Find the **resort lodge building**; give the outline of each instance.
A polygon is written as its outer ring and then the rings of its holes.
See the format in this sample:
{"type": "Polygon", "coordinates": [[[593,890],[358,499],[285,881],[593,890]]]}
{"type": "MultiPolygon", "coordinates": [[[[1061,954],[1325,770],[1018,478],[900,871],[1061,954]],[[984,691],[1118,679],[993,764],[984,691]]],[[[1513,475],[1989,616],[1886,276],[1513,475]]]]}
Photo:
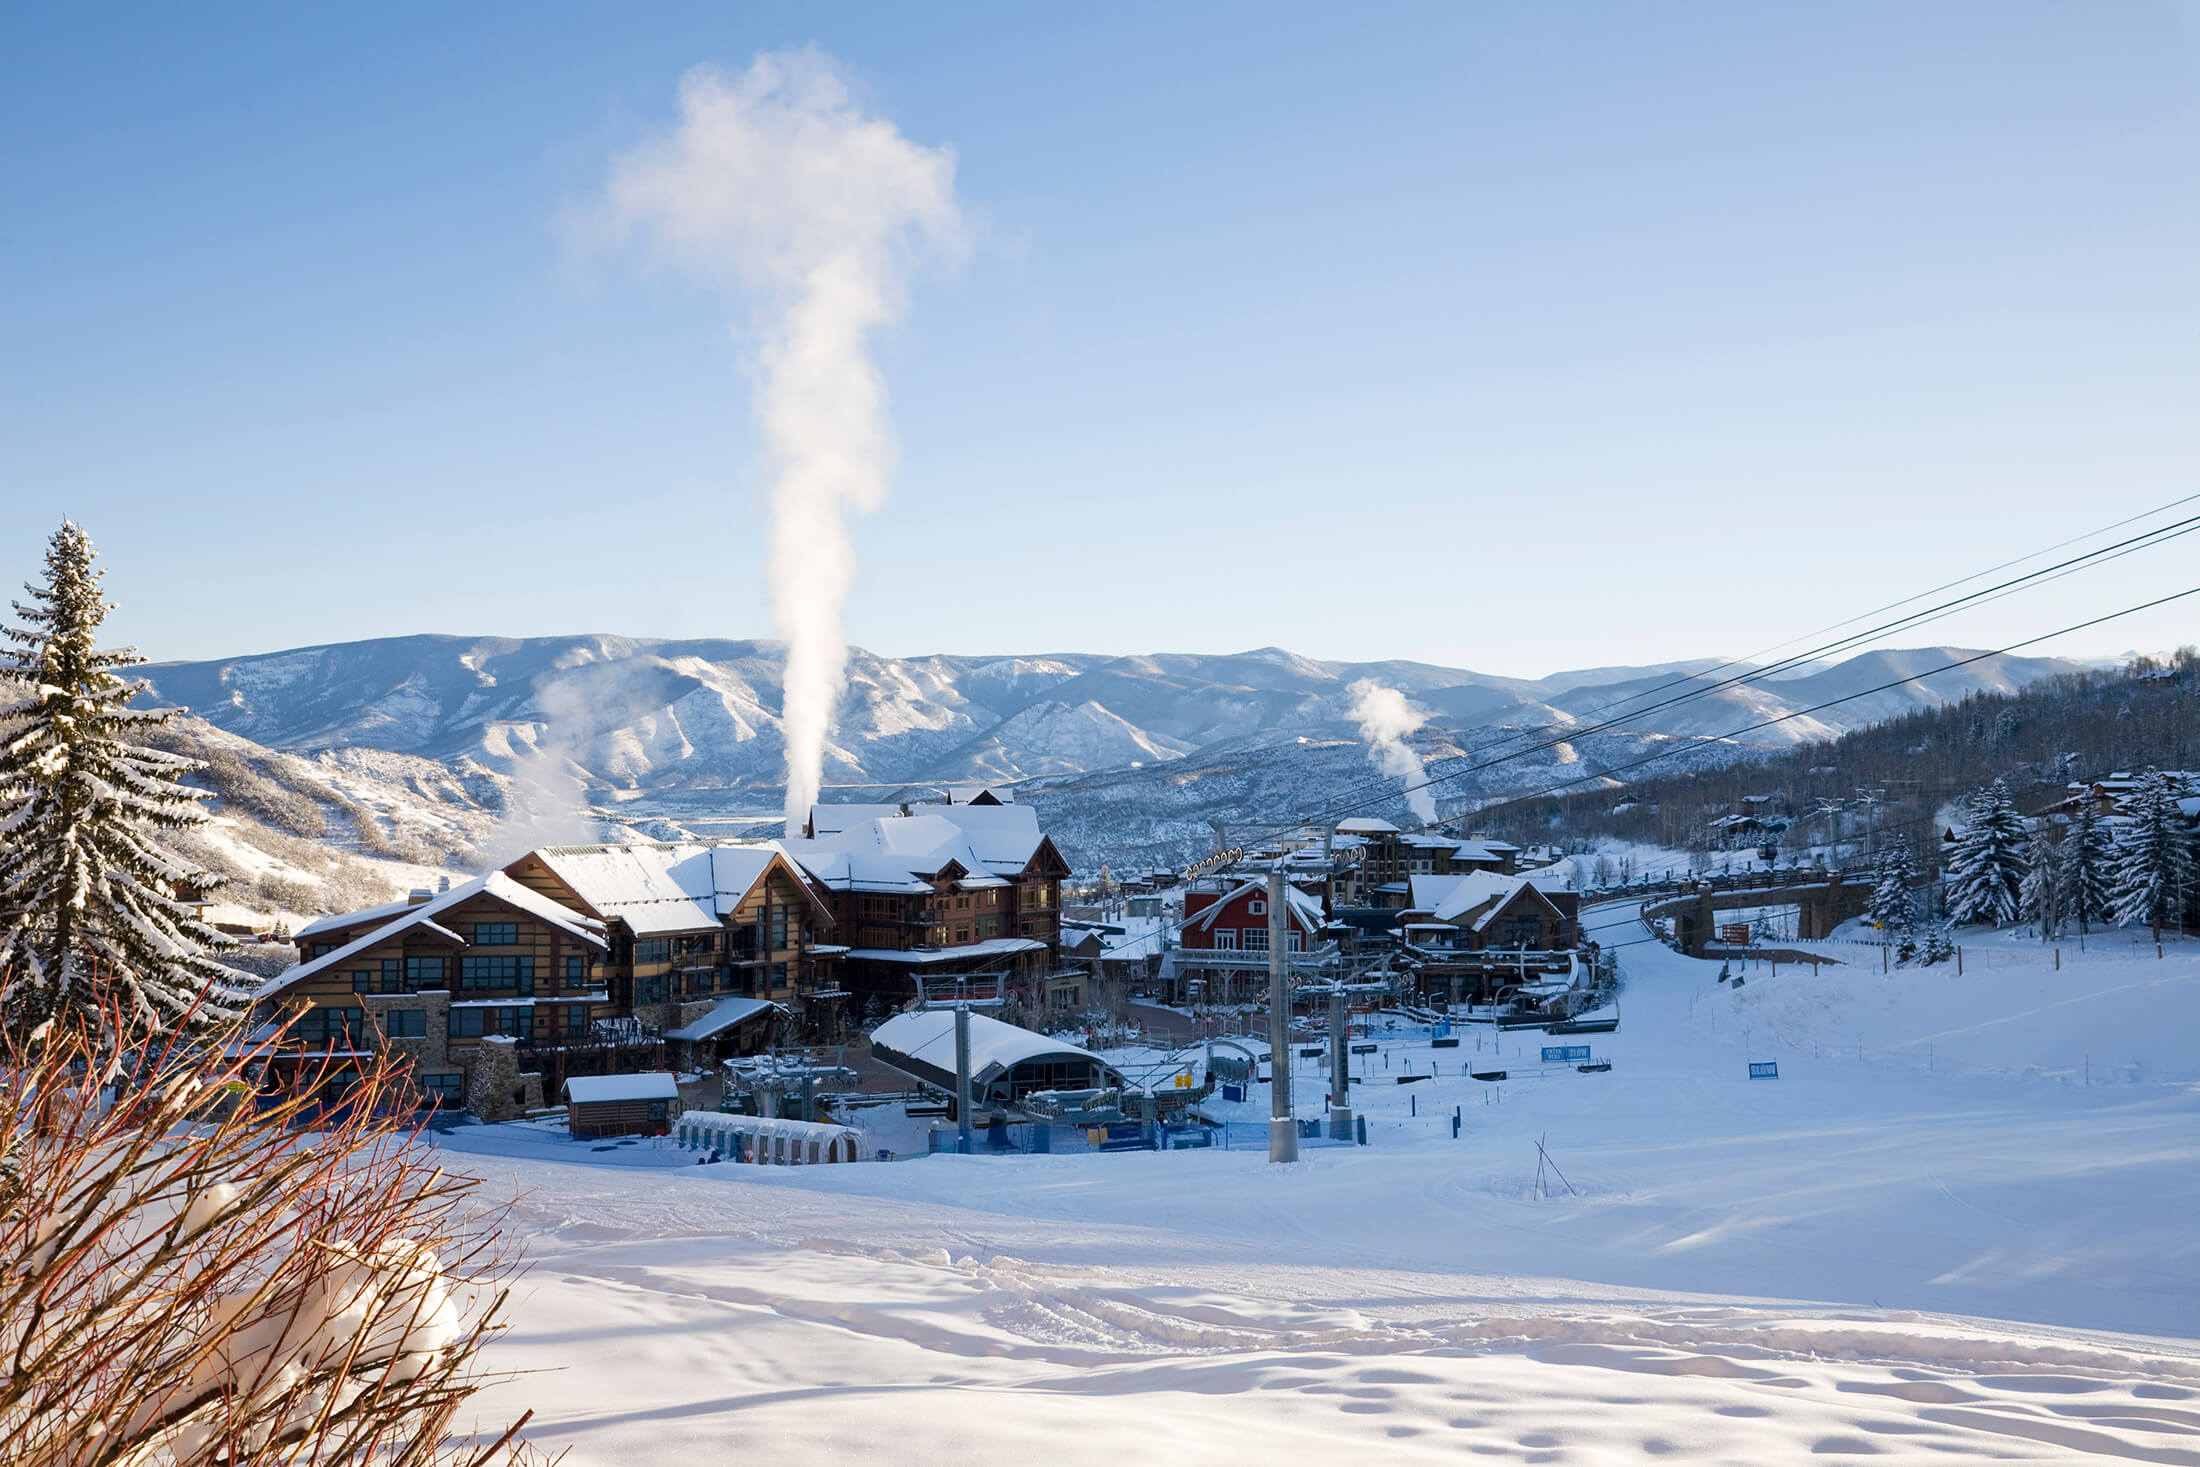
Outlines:
{"type": "Polygon", "coordinates": [[[500,1119],[560,1094],[568,1078],[682,1067],[700,1069],[781,1043],[838,1043],[855,1022],[899,1010],[933,979],[980,975],[1036,998],[1058,965],[1063,859],[1028,810],[986,796],[986,803],[924,806],[814,806],[804,836],[787,842],[650,842],[542,847],[465,884],[309,924],[295,935],[301,963],[263,986],[257,1003],[264,1019],[297,1016],[287,1042],[289,1053],[358,1061],[383,1048],[409,1055],[424,1100],[500,1119]]]}

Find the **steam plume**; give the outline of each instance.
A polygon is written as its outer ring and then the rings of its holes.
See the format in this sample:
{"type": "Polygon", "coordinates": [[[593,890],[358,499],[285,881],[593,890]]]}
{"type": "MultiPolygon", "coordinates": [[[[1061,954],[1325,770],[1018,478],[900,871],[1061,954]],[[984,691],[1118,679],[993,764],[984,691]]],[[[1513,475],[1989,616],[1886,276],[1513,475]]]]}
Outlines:
{"type": "Polygon", "coordinates": [[[1426,788],[1416,788],[1425,776],[1421,759],[1403,740],[1425,723],[1425,716],[1411,708],[1402,692],[1365,678],[1350,685],[1347,691],[1354,699],[1350,713],[1368,742],[1370,759],[1381,772],[1407,783],[1406,797],[1415,817],[1425,824],[1434,824],[1438,819],[1435,801],[1426,788]]]}
{"type": "Polygon", "coordinates": [[[641,236],[662,259],[746,307],[754,337],[754,404],[772,467],[769,582],[774,619],[787,644],[782,721],[787,759],[786,812],[791,828],[805,816],[820,787],[826,742],[845,683],[846,646],[841,615],[856,566],[845,515],[875,509],[886,497],[894,459],[882,380],[868,349],[872,330],[899,318],[911,269],[929,252],[955,253],[964,238],[951,150],[914,145],[889,122],[857,111],[844,78],[830,57],[809,50],[762,55],[739,77],[699,67],[680,82],[677,124],[614,162],[606,188],[613,236],[641,236]]]}

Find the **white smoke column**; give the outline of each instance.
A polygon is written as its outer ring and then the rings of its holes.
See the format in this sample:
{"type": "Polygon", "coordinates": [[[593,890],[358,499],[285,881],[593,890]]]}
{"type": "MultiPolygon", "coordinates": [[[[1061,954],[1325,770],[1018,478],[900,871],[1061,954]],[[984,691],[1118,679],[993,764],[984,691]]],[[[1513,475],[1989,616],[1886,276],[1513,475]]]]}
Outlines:
{"type": "Polygon", "coordinates": [[[754,336],[755,405],[773,471],[769,577],[774,620],[787,645],[782,719],[787,759],[786,815],[797,828],[820,789],[825,746],[845,683],[846,645],[841,615],[856,567],[845,516],[874,510],[886,497],[894,459],[883,384],[870,355],[870,334],[902,313],[909,273],[928,253],[954,254],[964,241],[951,151],[912,144],[890,122],[858,112],[837,65],[817,51],[762,55],[737,78],[708,67],[689,72],[680,83],[678,124],[614,162],[608,181],[609,224],[616,238],[639,234],[663,259],[747,306],[754,336]]]}
{"type": "Polygon", "coordinates": [[[1425,715],[1412,710],[1402,692],[1363,678],[1346,689],[1354,700],[1350,713],[1368,742],[1371,762],[1382,772],[1407,784],[1406,798],[1415,816],[1424,824],[1435,824],[1438,817],[1435,802],[1427,789],[1417,787],[1426,775],[1421,759],[1403,740],[1425,723],[1425,715]]]}

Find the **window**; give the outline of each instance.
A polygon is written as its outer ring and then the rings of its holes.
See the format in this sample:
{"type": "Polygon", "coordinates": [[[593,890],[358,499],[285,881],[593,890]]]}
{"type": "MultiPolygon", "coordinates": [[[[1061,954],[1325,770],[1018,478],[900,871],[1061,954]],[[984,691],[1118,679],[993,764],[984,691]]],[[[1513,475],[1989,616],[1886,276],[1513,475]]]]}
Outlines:
{"type": "Polygon", "coordinates": [[[953,940],[955,944],[967,944],[971,939],[971,929],[967,926],[961,926],[954,929],[954,936],[953,940]]]}
{"type": "Polygon", "coordinates": [[[381,1014],[384,1035],[389,1038],[422,1038],[426,1036],[425,1011],[418,1009],[390,1009],[381,1014]]]}
{"type": "Polygon", "coordinates": [[[417,1082],[428,1105],[432,1107],[457,1107],[463,1103],[464,1077],[462,1073],[442,1073],[417,1076],[417,1082]]]}
{"type": "Polygon", "coordinates": [[[1238,934],[1236,929],[1216,928],[1211,931],[1211,945],[1215,950],[1236,951],[1238,944],[1238,934]]]}
{"type": "Polygon", "coordinates": [[[565,960],[565,976],[568,982],[585,982],[585,959],[579,955],[570,955],[565,960]]]}
{"type": "Polygon", "coordinates": [[[351,1047],[353,1034],[365,1032],[363,1009],[355,1007],[314,1006],[306,1010],[293,1030],[294,1036],[307,1045],[318,1048],[333,1045],[339,1048],[351,1047]]]}
{"type": "Polygon", "coordinates": [[[978,918],[976,930],[978,939],[982,941],[998,937],[1002,926],[1002,919],[996,915],[978,918]]]}
{"type": "Polygon", "coordinates": [[[332,941],[316,941],[307,945],[306,952],[307,960],[315,959],[337,950],[342,944],[332,941]]]}
{"type": "Polygon", "coordinates": [[[633,962],[638,966],[665,963],[670,961],[670,941],[666,938],[646,938],[635,941],[633,962]]]}
{"type": "Polygon", "coordinates": [[[1543,923],[1539,917],[1511,917],[1504,922],[1500,941],[1503,946],[1519,948],[1531,948],[1540,947],[1543,941],[1543,923]]]}
{"type": "Polygon", "coordinates": [[[373,970],[353,970],[351,985],[353,991],[359,993],[372,993],[376,991],[375,987],[377,976],[373,970]]]}
{"type": "Polygon", "coordinates": [[[414,992],[444,987],[446,981],[446,960],[439,956],[409,957],[404,959],[404,978],[406,991],[414,992]]]}
{"type": "Polygon", "coordinates": [[[966,894],[957,895],[954,901],[954,908],[958,911],[966,911],[970,909],[970,897],[966,894]]]}
{"type": "Polygon", "coordinates": [[[1267,951],[1269,947],[1269,930],[1264,926],[1258,927],[1245,927],[1240,930],[1241,946],[1245,951],[1267,951]]]}
{"type": "Polygon", "coordinates": [[[776,990],[785,986],[787,979],[787,964],[772,964],[770,971],[770,981],[772,989],[776,990]]]}
{"type": "Polygon", "coordinates": [[[534,960],[531,956],[493,956],[465,955],[460,958],[461,986],[463,990],[474,991],[512,988],[524,994],[533,992],[534,960]]]}
{"type": "Polygon", "coordinates": [[[1266,914],[1267,908],[1264,898],[1251,898],[1248,904],[1249,914],[1259,916],[1266,914]]]}
{"type": "Polygon", "coordinates": [[[662,1004],[668,1000],[668,984],[664,974],[638,978],[635,982],[635,1003],[640,1004],[662,1004]]]}
{"type": "Polygon", "coordinates": [[[454,1038],[478,1037],[483,1034],[483,1008],[454,1007],[450,1010],[448,1034],[454,1038]]]}
{"type": "Polygon", "coordinates": [[[591,1010],[589,1005],[583,1004],[565,1006],[565,1024],[569,1031],[586,1031],[591,1025],[591,1010]]]}
{"type": "Polygon", "coordinates": [[[474,926],[472,941],[475,946],[512,946],[518,943],[518,927],[515,921],[514,922],[478,923],[474,926]]]}
{"type": "Polygon", "coordinates": [[[516,1038],[523,1042],[531,1042],[533,1037],[534,1009],[530,1006],[514,1006],[500,1010],[502,1021],[501,1033],[516,1038]]]}
{"type": "Polygon", "coordinates": [[[788,908],[783,905],[774,905],[769,910],[769,948],[774,951],[783,950],[788,947],[788,908]]]}

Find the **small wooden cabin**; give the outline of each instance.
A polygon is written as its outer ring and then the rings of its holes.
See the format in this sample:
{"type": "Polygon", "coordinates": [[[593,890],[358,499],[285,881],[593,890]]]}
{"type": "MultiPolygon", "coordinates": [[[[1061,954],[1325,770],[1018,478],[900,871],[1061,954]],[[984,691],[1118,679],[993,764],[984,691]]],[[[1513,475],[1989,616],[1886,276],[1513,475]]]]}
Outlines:
{"type": "Polygon", "coordinates": [[[569,1077],[565,1083],[570,1134],[576,1137],[655,1136],[669,1133],[679,1102],[676,1078],[671,1072],[569,1077]]]}

